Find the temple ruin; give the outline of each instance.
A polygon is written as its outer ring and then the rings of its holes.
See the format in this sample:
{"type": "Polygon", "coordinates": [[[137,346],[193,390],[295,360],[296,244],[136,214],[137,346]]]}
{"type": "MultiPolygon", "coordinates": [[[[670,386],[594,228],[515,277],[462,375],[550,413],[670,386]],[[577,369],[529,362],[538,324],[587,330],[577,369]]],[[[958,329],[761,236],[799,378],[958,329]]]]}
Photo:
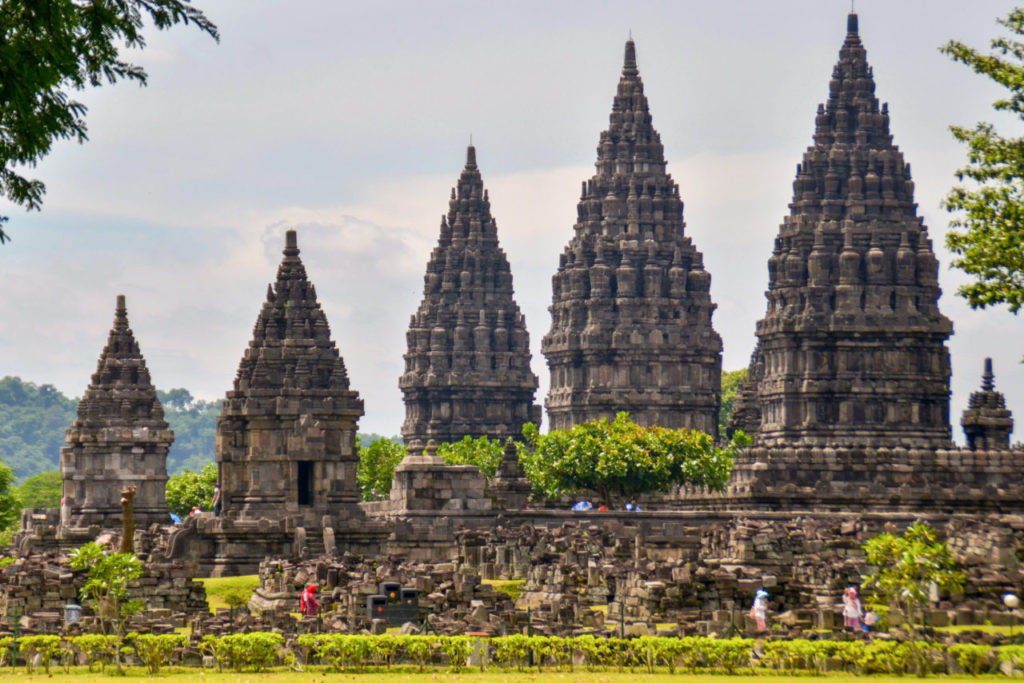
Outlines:
{"type": "Polygon", "coordinates": [[[167,479],[166,459],[175,434],[169,428],[139,345],[128,323],[125,296],[118,294],[113,327],[99,359],[97,369],[78,406],[77,416],[66,432],[66,445],[60,452],[60,472],[68,513],[63,521],[63,526],[83,528],[112,528],[120,526],[122,517],[121,492],[125,486],[136,486],[134,510],[137,523],[141,526],[170,523],[165,494],[167,479]]]}
{"type": "Polygon", "coordinates": [[[858,33],[857,14],[849,14],[846,37],[830,82],[828,102],[818,106],[813,143],[797,167],[790,213],[782,222],[769,263],[768,310],[757,326],[758,346],[739,405],[757,404],[757,412],[739,411],[736,422],[763,446],[950,448],[949,390],[950,364],[946,343],[953,325],[938,309],[937,264],[926,227],[916,212],[910,168],[891,138],[887,105],[878,105],[872,71],[858,33]]]}
{"type": "Polygon", "coordinates": [[[546,403],[551,429],[561,429],[626,410],[638,424],[695,429],[716,435],[721,383],[721,339],[711,326],[714,307],[709,294],[710,275],[703,267],[703,257],[685,234],[679,187],[667,172],[660,136],[653,126],[636,61],[634,42],[626,42],[624,63],[607,130],[601,133],[595,175],[583,184],[573,236],[564,251],[553,279],[552,325],[541,345],[550,370],[551,386],[546,403]]]}
{"type": "Polygon", "coordinates": [[[769,259],[768,313],[757,325],[758,343],[751,360],[748,378],[737,397],[730,429],[741,428],[754,436],[754,445],[737,459],[725,494],[690,491],[684,496],[692,507],[725,506],[764,510],[910,510],[940,512],[1018,511],[1024,498],[1024,459],[1019,451],[1007,451],[1010,417],[994,390],[989,365],[981,393],[975,395],[963,421],[970,443],[968,450],[953,447],[949,414],[950,361],[945,344],[953,325],[938,309],[937,262],[925,227],[916,213],[910,169],[890,136],[887,106],[877,103],[872,72],[858,33],[858,16],[851,13],[825,105],[819,105],[813,143],[797,168],[793,200],[769,259]]]}
{"type": "MultiPolygon", "coordinates": [[[[688,488],[641,499],[643,509],[598,511],[529,506],[529,485],[510,439],[496,477],[489,481],[474,465],[446,465],[436,456],[438,442],[467,435],[512,436],[536,412],[525,325],[513,298],[509,264],[500,246],[472,146],[426,272],[423,302],[410,323],[403,388],[409,456],[396,468],[390,500],[357,502],[355,432],[363,410],[301,261],[293,230],[218,423],[216,455],[225,499],[221,518],[206,513],[136,534],[147,554],[171,565],[159,592],[170,606],[197,601],[181,587],[190,574],[260,573],[260,601],[287,624],[302,586],[314,579],[333,593],[332,622],[355,631],[368,625],[365,600],[386,577],[411,584],[449,632],[521,632],[525,622],[545,633],[570,633],[582,625],[603,634],[606,618],[631,622],[633,635],[657,631],[652,619],[672,616],[683,630],[721,633],[759,587],[771,591],[773,610],[789,610],[792,626],[832,628],[837,595],[867,570],[862,546],[869,538],[922,520],[943,532],[969,578],[965,596],[940,595],[926,616],[930,624],[979,623],[1005,615],[999,595],[1024,588],[1024,452],[1008,445],[1013,421],[989,363],[961,421],[969,444],[959,449],[950,442],[948,340],[953,326],[938,310],[937,264],[926,229],[916,212],[909,167],[890,138],[887,108],[879,104],[853,13],[825,103],[818,110],[813,143],[798,167],[790,213],[783,221],[769,264],[768,306],[731,423],[755,435],[755,444],[739,456],[724,493],[688,488]],[[516,605],[483,579],[526,579],[516,605]]],[[[683,230],[682,204],[650,117],[630,40],[608,130],[601,134],[596,175],[584,184],[575,231],[553,279],[552,327],[542,344],[553,378],[547,404],[553,429],[628,409],[640,423],[716,431],[722,343],[711,326],[710,276],[683,230]]],[[[142,483],[137,515],[150,509],[155,481],[162,492],[170,437],[119,296],[114,330],[61,457],[77,540],[117,522],[116,496],[124,483],[142,483]]],[[[19,549],[51,547],[59,542],[56,510],[25,511],[19,549]]],[[[54,584],[74,596],[71,576],[41,569],[50,586],[40,597],[20,584],[14,598],[25,609],[60,608],[54,584]]]]}
{"type": "Polygon", "coordinates": [[[405,441],[457,442],[468,436],[496,439],[519,438],[526,422],[540,423],[540,408],[533,403],[538,381],[530,367],[529,339],[524,317],[514,299],[511,270],[506,255],[499,245],[496,224],[491,214],[489,198],[477,166],[475,148],[469,145],[465,167],[450,197],[448,214],[441,219],[440,237],[427,265],[423,300],[410,322],[404,373],[399,381],[407,414],[401,433],[405,441]]]}

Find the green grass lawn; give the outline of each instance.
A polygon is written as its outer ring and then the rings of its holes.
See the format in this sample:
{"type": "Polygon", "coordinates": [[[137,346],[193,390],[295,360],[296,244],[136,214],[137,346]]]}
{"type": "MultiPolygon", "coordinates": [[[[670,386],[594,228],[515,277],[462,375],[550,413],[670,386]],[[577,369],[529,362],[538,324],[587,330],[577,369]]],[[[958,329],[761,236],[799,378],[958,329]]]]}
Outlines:
{"type": "Polygon", "coordinates": [[[525,584],[525,580],[509,580],[485,579],[480,582],[499,592],[502,592],[509,596],[513,601],[517,600],[521,595],[525,584]]]}
{"type": "MultiPolygon", "coordinates": [[[[326,683],[336,681],[352,681],[367,683],[376,680],[466,683],[496,681],[531,682],[541,680],[568,683],[626,683],[637,681],[652,683],[719,683],[759,679],[781,680],[795,678],[805,683],[840,683],[862,679],[846,674],[823,676],[796,676],[785,672],[730,676],[722,674],[692,675],[659,673],[653,674],[626,671],[522,672],[499,670],[480,672],[454,673],[441,669],[419,673],[403,668],[393,673],[370,672],[337,674],[318,667],[304,672],[278,671],[263,673],[219,673],[215,670],[172,668],[154,676],[141,668],[128,668],[126,676],[122,677],[106,673],[90,672],[85,668],[74,668],[67,674],[56,666],[49,677],[41,670],[28,675],[23,668],[15,670],[5,669],[0,674],[0,683],[36,681],[45,683],[50,680],[110,682],[118,680],[149,681],[164,683],[255,683],[261,681],[271,681],[275,683],[326,683]]],[[[943,681],[1009,680],[1002,676],[941,676],[936,678],[943,681]]],[[[914,677],[871,676],[865,678],[873,683],[906,683],[914,677]]]]}
{"type": "Polygon", "coordinates": [[[990,634],[998,634],[1007,635],[1014,634],[1018,635],[1024,633],[1024,624],[1013,627],[1006,625],[997,625],[986,624],[984,625],[958,625],[943,627],[937,627],[934,631],[949,633],[978,632],[982,632],[990,634]]]}
{"type": "Polygon", "coordinates": [[[230,599],[234,598],[246,604],[259,583],[259,578],[256,574],[236,577],[205,578],[197,579],[204,583],[211,613],[215,613],[217,608],[228,608],[230,599]]]}

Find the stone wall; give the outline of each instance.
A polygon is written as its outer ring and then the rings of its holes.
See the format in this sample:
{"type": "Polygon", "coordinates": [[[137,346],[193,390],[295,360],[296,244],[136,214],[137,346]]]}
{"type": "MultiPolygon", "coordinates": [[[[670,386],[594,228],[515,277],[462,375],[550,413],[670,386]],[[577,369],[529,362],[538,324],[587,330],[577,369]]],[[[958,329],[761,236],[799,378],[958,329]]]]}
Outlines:
{"type": "Polygon", "coordinates": [[[729,485],[723,494],[685,488],[668,503],[674,507],[703,508],[737,508],[771,510],[821,510],[844,511],[918,510],[932,512],[1024,512],[1024,452],[1007,450],[973,451],[964,449],[846,448],[754,448],[749,449],[737,458],[729,485]]]}
{"type": "Polygon", "coordinates": [[[740,629],[756,589],[768,590],[773,620],[792,628],[837,627],[842,589],[869,571],[861,545],[881,531],[900,532],[914,520],[929,523],[946,536],[969,581],[963,595],[944,595],[927,610],[928,622],[934,625],[982,623],[1003,618],[1002,593],[1024,589],[1024,576],[1017,557],[1024,549],[1024,515],[974,515],[733,513],[642,512],[629,515],[618,513],[538,512],[499,518],[496,525],[452,532],[446,544],[446,559],[423,560],[391,545],[389,553],[371,559],[352,556],[313,559],[297,563],[273,561],[261,565],[261,586],[253,607],[294,611],[300,589],[308,582],[317,582],[338,628],[365,627],[365,597],[376,592],[379,581],[394,580],[416,587],[434,622],[450,632],[469,629],[493,633],[520,632],[529,618],[533,632],[558,634],[602,632],[611,621],[630,634],[653,633],[656,623],[678,624],[682,633],[721,632],[735,618],[740,629]],[[523,581],[515,610],[493,592],[502,580],[523,581]]]}
{"type": "MultiPolygon", "coordinates": [[[[22,556],[0,570],[0,603],[4,617],[0,632],[19,623],[21,633],[55,632],[63,624],[64,605],[81,603],[80,591],[86,580],[87,572],[70,570],[66,553],[50,552],[22,556]]],[[[145,562],[143,577],[129,586],[129,599],[142,599],[146,607],[130,624],[130,629],[168,631],[184,624],[188,615],[208,610],[203,583],[195,580],[198,570],[196,563],[176,562],[145,562]]],[[[83,610],[87,623],[92,613],[87,604],[83,610]]]]}

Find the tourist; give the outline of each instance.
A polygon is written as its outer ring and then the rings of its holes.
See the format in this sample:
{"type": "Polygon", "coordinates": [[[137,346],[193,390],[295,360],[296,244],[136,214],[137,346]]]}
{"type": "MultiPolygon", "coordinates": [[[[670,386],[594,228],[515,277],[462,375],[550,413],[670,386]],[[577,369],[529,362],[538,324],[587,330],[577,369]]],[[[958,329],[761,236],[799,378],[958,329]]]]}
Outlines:
{"type": "Polygon", "coordinates": [[[214,516],[219,518],[221,511],[221,490],[218,482],[214,482],[214,489],[212,501],[214,516]]]}
{"type": "Polygon", "coordinates": [[[873,611],[868,611],[863,618],[863,622],[862,629],[864,633],[870,633],[877,622],[878,618],[876,613],[873,611]]]}
{"type": "Polygon", "coordinates": [[[852,630],[856,630],[860,628],[860,621],[862,614],[862,609],[857,590],[855,586],[849,586],[844,590],[843,599],[843,608],[844,624],[845,628],[852,630]]]}
{"type": "Polygon", "coordinates": [[[319,609],[319,604],[316,598],[317,585],[313,584],[309,584],[300,596],[300,610],[304,616],[317,617],[319,609]]]}
{"type": "Polygon", "coordinates": [[[767,630],[768,593],[764,589],[759,589],[756,593],[750,612],[750,616],[755,620],[757,632],[761,632],[767,630]]]}
{"type": "Polygon", "coordinates": [[[70,526],[71,516],[71,497],[66,495],[61,499],[60,508],[60,525],[66,527],[70,526]]]}

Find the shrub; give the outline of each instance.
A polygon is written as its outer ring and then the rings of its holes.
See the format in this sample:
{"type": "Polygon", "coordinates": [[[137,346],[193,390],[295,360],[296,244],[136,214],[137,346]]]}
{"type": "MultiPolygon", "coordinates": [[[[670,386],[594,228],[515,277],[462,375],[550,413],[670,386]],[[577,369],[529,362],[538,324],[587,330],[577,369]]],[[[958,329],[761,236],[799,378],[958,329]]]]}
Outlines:
{"type": "Polygon", "coordinates": [[[187,641],[184,635],[176,634],[140,634],[132,632],[125,638],[132,646],[140,660],[145,664],[149,672],[153,674],[159,673],[161,667],[169,663],[171,656],[176,648],[183,647],[187,641]]]}
{"type": "Polygon", "coordinates": [[[954,658],[966,674],[977,675],[987,672],[995,660],[993,649],[988,645],[963,643],[951,645],[947,650],[948,654],[954,658]]]}
{"type": "Polygon", "coordinates": [[[64,648],[61,637],[56,635],[34,635],[22,637],[19,641],[19,645],[24,656],[27,670],[31,673],[32,669],[31,661],[36,653],[40,654],[42,664],[46,673],[50,674],[50,664],[55,659],[62,660],[67,653],[64,648]]]}

